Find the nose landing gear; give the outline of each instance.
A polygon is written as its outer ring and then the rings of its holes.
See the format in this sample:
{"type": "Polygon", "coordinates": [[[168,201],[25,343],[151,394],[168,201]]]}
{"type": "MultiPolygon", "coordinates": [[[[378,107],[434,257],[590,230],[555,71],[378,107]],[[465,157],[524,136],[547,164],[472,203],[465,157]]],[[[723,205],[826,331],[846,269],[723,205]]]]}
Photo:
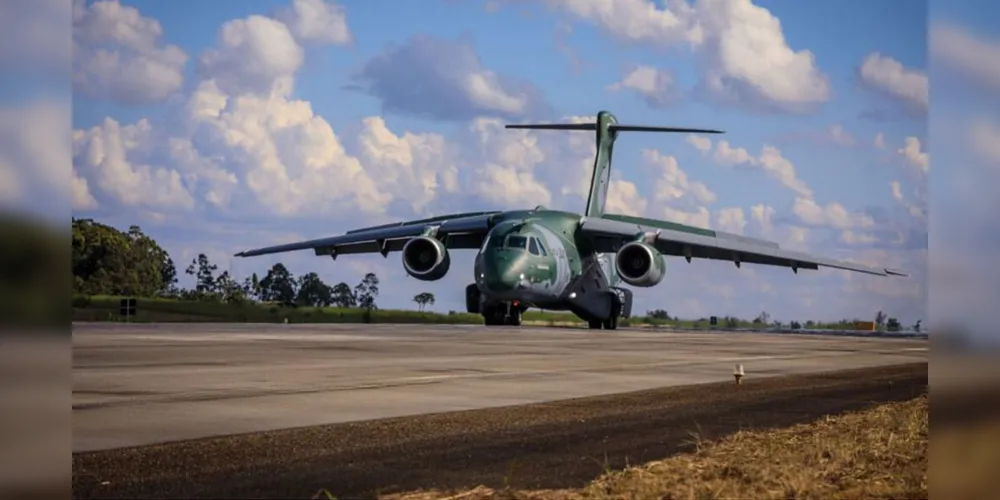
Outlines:
{"type": "Polygon", "coordinates": [[[522,322],[522,308],[517,304],[509,302],[503,302],[484,308],[483,314],[486,326],[520,326],[522,322]]]}

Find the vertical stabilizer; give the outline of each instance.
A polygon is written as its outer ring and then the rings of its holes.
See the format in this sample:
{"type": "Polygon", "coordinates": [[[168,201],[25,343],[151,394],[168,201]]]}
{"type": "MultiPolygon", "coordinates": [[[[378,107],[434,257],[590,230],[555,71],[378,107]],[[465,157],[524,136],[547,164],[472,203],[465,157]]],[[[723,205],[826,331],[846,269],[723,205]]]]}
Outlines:
{"type": "Polygon", "coordinates": [[[597,152],[595,156],[585,213],[586,217],[599,217],[604,214],[610,179],[614,142],[617,137],[617,131],[612,130],[610,126],[618,124],[614,115],[606,111],[602,111],[597,114],[595,140],[597,152]]]}
{"type": "Polygon", "coordinates": [[[597,150],[595,158],[585,214],[588,217],[599,217],[604,214],[610,179],[614,143],[620,131],[666,132],[707,133],[719,134],[724,132],[718,130],[690,128],[622,125],[618,124],[616,117],[608,111],[600,111],[594,123],[554,124],[529,124],[507,125],[506,128],[513,129],[574,130],[595,130],[595,139],[597,150]]]}

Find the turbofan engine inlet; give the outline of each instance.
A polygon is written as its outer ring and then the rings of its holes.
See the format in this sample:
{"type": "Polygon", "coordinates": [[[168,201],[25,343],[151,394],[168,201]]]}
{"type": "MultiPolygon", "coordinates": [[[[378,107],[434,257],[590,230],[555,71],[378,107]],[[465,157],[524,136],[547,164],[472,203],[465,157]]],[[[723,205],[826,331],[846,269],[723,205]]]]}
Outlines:
{"type": "Polygon", "coordinates": [[[651,287],[657,285],[663,278],[665,274],[665,265],[661,255],[657,249],[643,242],[633,241],[623,246],[617,253],[615,260],[616,271],[623,281],[631,285],[641,287],[651,287]]]}
{"type": "Polygon", "coordinates": [[[421,236],[410,239],[404,246],[401,253],[404,268],[409,275],[424,281],[434,281],[440,279],[446,275],[450,267],[450,255],[444,244],[436,238],[428,236],[421,236]]]}

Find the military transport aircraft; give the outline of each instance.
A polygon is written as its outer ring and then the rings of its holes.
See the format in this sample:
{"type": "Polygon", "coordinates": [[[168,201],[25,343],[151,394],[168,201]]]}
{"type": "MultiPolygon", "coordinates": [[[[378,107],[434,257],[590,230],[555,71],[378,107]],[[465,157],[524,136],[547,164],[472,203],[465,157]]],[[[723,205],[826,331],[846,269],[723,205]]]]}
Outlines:
{"type": "Polygon", "coordinates": [[[883,276],[907,276],[901,272],[883,268],[874,268],[786,250],[773,242],[658,220],[604,213],[614,144],[619,132],[633,131],[662,132],[723,133],[717,130],[621,125],[612,113],[601,110],[594,123],[506,125],[510,129],[533,129],[595,131],[597,148],[586,211],[581,214],[538,207],[526,210],[461,213],[357,229],[341,235],[245,251],[235,255],[245,257],[307,249],[336,260],[338,255],[400,252],[403,267],[411,277],[426,281],[437,281],[448,273],[451,261],[449,250],[461,249],[479,250],[474,262],[474,282],[465,288],[466,310],[483,315],[486,325],[520,325],[523,312],[530,307],[569,311],[588,322],[592,329],[617,329],[618,319],[631,317],[632,291],[618,286],[622,283],[637,287],[653,287],[665,279],[665,256],[683,256],[689,264],[693,258],[732,261],[737,268],[743,263],[783,266],[797,273],[799,269],[817,269],[822,266],[883,276]]]}

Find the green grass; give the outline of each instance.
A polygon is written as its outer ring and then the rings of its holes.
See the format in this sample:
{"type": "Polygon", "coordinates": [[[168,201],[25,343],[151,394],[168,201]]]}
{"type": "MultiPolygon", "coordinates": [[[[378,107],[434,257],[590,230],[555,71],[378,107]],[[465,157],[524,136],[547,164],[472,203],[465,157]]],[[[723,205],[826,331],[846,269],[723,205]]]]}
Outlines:
{"type": "MultiPolygon", "coordinates": [[[[161,298],[137,298],[137,315],[127,318],[131,322],[141,323],[152,322],[167,322],[284,323],[287,318],[288,323],[365,323],[364,311],[357,308],[317,307],[291,307],[269,304],[247,303],[240,304],[161,298]]],[[[481,315],[462,312],[441,313],[428,311],[384,309],[373,311],[371,319],[372,323],[483,324],[481,315]]],[[[127,319],[120,315],[120,296],[75,296],[72,301],[72,321],[109,322],[123,322],[127,319]]],[[[621,326],[642,326],[693,329],[711,329],[708,319],[694,320],[666,320],[645,316],[639,316],[620,321],[621,326]]],[[[530,325],[567,326],[584,324],[579,318],[568,312],[529,310],[523,316],[523,323],[530,325]]],[[[751,321],[737,321],[736,328],[749,328],[755,326],[751,321]]],[[[726,329],[725,318],[719,317],[719,325],[714,329],[726,329]]],[[[818,327],[835,327],[837,325],[826,325],[818,327]]]]}

